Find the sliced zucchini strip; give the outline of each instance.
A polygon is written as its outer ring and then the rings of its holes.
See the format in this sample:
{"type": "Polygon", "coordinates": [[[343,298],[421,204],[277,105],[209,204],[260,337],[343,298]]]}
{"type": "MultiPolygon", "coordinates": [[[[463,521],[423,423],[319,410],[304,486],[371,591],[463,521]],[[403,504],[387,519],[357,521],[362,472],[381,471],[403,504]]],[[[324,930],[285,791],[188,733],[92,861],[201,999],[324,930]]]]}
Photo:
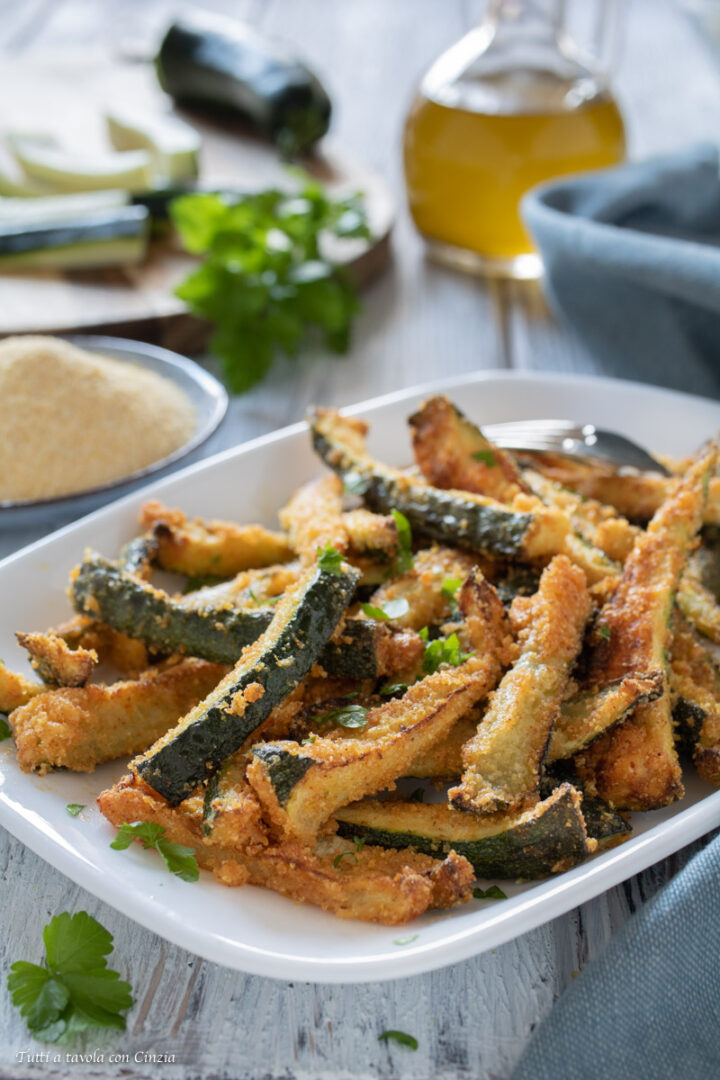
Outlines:
{"type": "Polygon", "coordinates": [[[267,829],[262,819],[262,809],[256,796],[246,779],[247,755],[241,752],[229,758],[208,781],[203,802],[202,829],[205,842],[212,845],[240,849],[263,847],[267,842],[267,829]]]}
{"type": "Polygon", "coordinates": [[[100,810],[114,826],[140,820],[163,825],[170,840],[191,848],[200,866],[213,872],[220,882],[233,887],[247,883],[267,887],[297,902],[311,903],[340,916],[393,925],[403,924],[432,908],[446,908],[468,901],[474,873],[468,861],[453,853],[441,861],[420,853],[377,850],[369,845],[360,852],[355,844],[338,837],[324,839],[314,850],[295,844],[269,845],[261,849],[213,846],[204,841],[202,830],[202,796],[195,794],[178,807],[173,807],[134,777],[127,777],[98,797],[100,810]]]}
{"type": "Polygon", "coordinates": [[[670,687],[673,716],[677,728],[689,746],[699,775],[714,786],[720,786],[720,673],[713,657],[688,623],[676,609],[673,619],[673,631],[670,650],[670,687]]]}
{"type": "Polygon", "coordinates": [[[519,492],[530,490],[512,456],[491,443],[477,426],[471,422],[445,396],[436,396],[424,402],[420,409],[409,418],[416,462],[427,482],[440,489],[458,489],[490,497],[502,503],[510,503],[519,492]]]}
{"type": "Polygon", "coordinates": [[[681,579],[677,596],[677,602],[682,612],[698,631],[716,644],[720,644],[720,606],[711,592],[693,572],[686,572],[681,579]]]}
{"type": "Polygon", "coordinates": [[[538,796],[541,768],[554,719],[559,710],[571,667],[581,646],[585,625],[590,612],[590,599],[582,571],[573,565],[566,556],[560,555],[554,558],[542,575],[538,592],[528,603],[532,608],[521,636],[521,652],[516,662],[503,679],[473,738],[463,750],[463,782],[449,792],[449,799],[456,808],[478,813],[489,813],[508,808],[517,809],[538,796]]]}
{"type": "Polygon", "coordinates": [[[563,702],[552,729],[546,760],[548,764],[558,760],[572,757],[590,744],[607,730],[627,717],[637,705],[649,702],[662,694],[664,687],[663,672],[655,671],[645,676],[628,675],[598,690],[586,690],[563,702]]]}
{"type": "Polygon", "coordinates": [[[499,678],[507,646],[505,618],[501,602],[487,582],[480,583],[485,603],[477,618],[488,620],[484,651],[454,668],[446,666],[407,689],[404,695],[368,712],[366,727],[356,739],[317,738],[313,743],[303,746],[291,741],[271,742],[254,747],[247,775],[271,819],[288,836],[311,843],[322,825],[338,807],[388,786],[407,772],[414,760],[435,742],[442,740],[457,720],[492,690],[499,678]]]}
{"type": "Polygon", "coordinates": [[[188,519],[182,511],[168,508],[156,501],[149,501],[143,505],[140,519],[141,527],[153,533],[158,546],[157,561],[163,569],[196,577],[211,575],[219,577],[231,577],[246,569],[268,566],[290,560],[294,555],[286,534],[271,531],[259,525],[239,525],[229,522],[188,519]]]}
{"type": "Polygon", "coordinates": [[[450,584],[464,581],[477,563],[477,558],[469,553],[435,544],[428,548],[420,551],[415,555],[413,567],[380,586],[372,595],[370,601],[373,605],[383,608],[390,602],[404,598],[408,604],[408,611],[394,620],[395,624],[415,630],[441,623],[451,617],[452,612],[450,584]]]}
{"type": "Polygon", "coordinates": [[[73,651],[62,637],[53,634],[17,632],[16,636],[19,643],[29,654],[32,666],[46,685],[53,686],[79,687],[85,685],[98,662],[98,653],[93,649],[77,648],[73,651]]]}
{"type": "Polygon", "coordinates": [[[132,770],[175,806],[239,747],[295,688],[312,667],[340,619],[355,590],[360,574],[344,562],[337,572],[326,571],[319,566],[311,567],[278,604],[272,622],[256,642],[244,650],[236,665],[207,698],[185,715],[176,726],[131,765],[132,770]]]}
{"type": "MultiPolygon", "coordinates": [[[[702,523],[707,493],[707,483],[716,466],[717,451],[713,448],[694,464],[666,503],[657,511],[646,532],[640,536],[625,565],[620,582],[610,602],[601,611],[596,629],[596,640],[589,666],[588,685],[599,685],[631,673],[661,671],[665,678],[672,608],[678,580],[684,568],[690,546],[702,523]]],[[[578,773],[606,801],[619,809],[644,810],[664,806],[683,795],[681,771],[674,742],[670,700],[666,685],[662,697],[638,707],[628,719],[610,729],[577,757],[578,773]]]]}
{"type": "Polygon", "coordinates": [[[570,763],[562,763],[549,771],[543,778],[541,785],[541,798],[548,798],[562,783],[569,783],[582,794],[582,813],[589,843],[597,851],[605,850],[624,842],[632,833],[632,826],[624,815],[612,809],[609,805],[599,798],[590,794],[570,763]]]}
{"type": "Polygon", "coordinates": [[[96,766],[119,757],[139,753],[176,723],[177,718],[203,698],[224,675],[226,668],[203,661],[189,659],[163,670],[150,670],[137,680],[123,681],[110,685],[89,685],[85,687],[48,690],[14,711],[10,719],[17,747],[18,762],[23,770],[45,773],[50,769],[63,767],[77,772],[92,772],[96,766]]]}
{"type": "Polygon", "coordinates": [[[589,852],[579,793],[566,782],[546,799],[527,811],[503,813],[481,818],[464,814],[446,805],[370,800],[342,808],[335,813],[340,836],[359,837],[367,844],[400,849],[409,848],[439,857],[453,851],[467,859],[479,878],[533,879],[568,869],[583,859],[589,852]]]}
{"type": "Polygon", "coordinates": [[[374,461],[365,450],[361,427],[357,421],[346,420],[333,410],[316,409],[311,421],[313,444],[320,457],[355,492],[361,493],[366,504],[376,512],[389,513],[393,508],[403,513],[416,531],[440,542],[485,554],[528,560],[555,553],[562,548],[569,525],[565,515],[544,507],[536,513],[513,511],[489,498],[451,489],[443,490],[413,479],[409,474],[374,461]]]}

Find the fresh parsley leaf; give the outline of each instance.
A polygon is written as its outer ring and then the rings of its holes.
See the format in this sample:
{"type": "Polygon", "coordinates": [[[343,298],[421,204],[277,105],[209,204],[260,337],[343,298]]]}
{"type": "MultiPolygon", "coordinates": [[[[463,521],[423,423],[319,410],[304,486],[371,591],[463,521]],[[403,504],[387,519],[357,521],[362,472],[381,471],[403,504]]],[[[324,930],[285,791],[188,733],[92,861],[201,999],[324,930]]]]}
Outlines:
{"type": "Polygon", "coordinates": [[[488,899],[495,900],[508,899],[507,895],[497,886],[490,886],[485,890],[478,888],[473,888],[473,898],[480,900],[486,900],[488,899]]]}
{"type": "Polygon", "coordinates": [[[192,849],[166,839],[166,831],[163,826],[146,822],[138,822],[133,824],[127,823],[122,824],[115,839],[109,846],[116,850],[126,850],[136,838],[141,841],[145,849],[156,848],[170,872],[187,882],[198,881],[199,871],[196,859],[192,849]]]}
{"type": "Polygon", "coordinates": [[[68,803],[65,808],[67,813],[72,817],[77,817],[85,807],[85,804],[68,803]]]}
{"type": "Polygon", "coordinates": [[[350,704],[314,717],[310,722],[317,724],[329,724],[333,723],[349,729],[361,729],[366,727],[368,708],[358,704],[350,704]]]}
{"type": "Polygon", "coordinates": [[[170,216],[187,251],[205,258],[178,287],[175,293],[196,313],[216,325],[210,348],[220,357],[231,389],[241,394],[264,377],[279,350],[294,357],[310,334],[320,331],[328,348],[339,353],[347,351],[352,320],[360,307],[355,289],[346,272],[326,259],[323,249],[326,236],[368,238],[370,234],[361,197],[357,196],[333,200],[318,183],[298,171],[299,191],[289,194],[275,188],[235,197],[204,193],[186,194],[171,203],[170,216]]]}
{"type": "Polygon", "coordinates": [[[10,738],[12,734],[7,718],[4,714],[0,714],[0,742],[10,738]]]}
{"type": "Polygon", "coordinates": [[[335,856],[333,860],[333,864],[334,868],[339,868],[344,857],[351,857],[357,862],[357,855],[363,850],[366,840],[361,837],[355,836],[352,838],[355,846],[355,851],[348,851],[342,852],[335,856]]]}
{"type": "Polygon", "coordinates": [[[457,594],[461,587],[464,579],[460,578],[454,578],[448,577],[443,580],[441,587],[441,593],[449,602],[452,614],[456,614],[458,610],[457,594]]]}
{"type": "Polygon", "coordinates": [[[324,572],[337,576],[341,576],[343,558],[340,552],[332,545],[328,542],[323,549],[317,548],[318,560],[318,566],[324,572]]]}
{"type": "Polygon", "coordinates": [[[415,1051],[418,1049],[419,1044],[417,1039],[413,1036],[398,1030],[388,1030],[378,1035],[378,1041],[382,1041],[386,1042],[391,1041],[415,1051]]]}
{"type": "Polygon", "coordinates": [[[113,936],[85,911],[74,915],[64,912],[52,919],[43,930],[46,956],[44,967],[20,960],[11,966],[7,984],[14,1005],[18,1008],[35,1038],[45,1042],[64,1042],[78,1031],[97,1026],[125,1029],[125,1019],[121,1014],[132,1006],[131,986],[121,980],[118,973],[108,968],[106,957],[113,949],[113,936]]]}
{"type": "Polygon", "coordinates": [[[392,696],[404,694],[407,690],[409,686],[405,683],[400,682],[396,683],[387,683],[380,688],[379,693],[382,696],[392,696]]]}
{"type": "Polygon", "coordinates": [[[349,851],[345,851],[336,855],[333,860],[333,868],[339,868],[341,864],[342,859],[346,857],[355,857],[354,853],[349,851]]]}
{"type": "Polygon", "coordinates": [[[394,507],[391,512],[396,524],[399,540],[399,550],[394,563],[394,572],[400,574],[412,569],[414,562],[412,552],[412,532],[410,524],[406,516],[394,507]]]}
{"type": "Polygon", "coordinates": [[[418,939],[419,935],[417,933],[404,936],[393,940],[393,944],[397,946],[405,946],[413,942],[418,939]]]}
{"type": "Polygon", "coordinates": [[[424,673],[429,674],[436,672],[442,663],[454,666],[458,666],[467,660],[473,654],[462,652],[457,633],[452,633],[446,638],[438,638],[432,641],[427,641],[427,635],[424,639],[426,642],[422,665],[424,673]]]}
{"type": "Polygon", "coordinates": [[[611,632],[610,627],[605,624],[599,624],[596,628],[597,635],[604,641],[611,641],[611,632]]]}
{"type": "Polygon", "coordinates": [[[356,836],[353,837],[353,843],[355,844],[356,854],[362,851],[366,843],[365,838],[356,836]]]}
{"type": "Polygon", "coordinates": [[[367,616],[375,619],[386,620],[398,619],[405,615],[409,610],[409,604],[406,598],[401,597],[389,601],[381,607],[370,603],[363,603],[361,606],[362,610],[367,616]]]}
{"type": "Polygon", "coordinates": [[[483,463],[491,467],[496,464],[495,456],[492,450],[488,448],[484,448],[472,453],[471,457],[476,461],[483,463]]]}
{"type": "Polygon", "coordinates": [[[301,745],[312,744],[316,742],[317,736],[313,734],[301,740],[301,745]]]}
{"type": "Polygon", "coordinates": [[[408,796],[409,801],[412,801],[420,803],[424,802],[424,797],[425,791],[422,787],[414,789],[408,796]]]}

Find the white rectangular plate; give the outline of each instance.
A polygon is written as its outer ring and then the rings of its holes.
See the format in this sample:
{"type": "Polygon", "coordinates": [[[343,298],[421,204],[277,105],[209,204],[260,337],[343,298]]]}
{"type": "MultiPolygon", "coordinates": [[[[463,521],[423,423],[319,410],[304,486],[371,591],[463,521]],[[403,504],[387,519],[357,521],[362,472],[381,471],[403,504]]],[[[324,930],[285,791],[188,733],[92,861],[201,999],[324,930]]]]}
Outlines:
{"type": "MultiPolygon", "coordinates": [[[[548,881],[524,885],[501,883],[510,898],[502,902],[473,902],[448,913],[427,915],[404,928],[388,928],[340,919],[256,887],[226,888],[204,871],[198,884],[187,884],[166,873],[156,855],[136,846],[122,854],[108,848],[114,832],[94,806],[95,795],[123,774],[124,763],[109,764],[90,776],[58,772],[43,778],[23,774],[16,765],[12,741],[0,743],[0,823],[43,858],[91,892],[164,937],[219,964],[270,977],[325,982],[360,982],[414,975],[464,959],[498,945],[572,909],[720,825],[720,794],[688,774],[686,799],[664,810],[635,816],[635,836],[627,843],[548,881]],[[64,808],[70,802],[88,805],[76,820],[64,808]]],[[[23,666],[26,658],[14,641],[14,631],[43,628],[68,616],[67,575],[88,545],[111,557],[135,532],[139,505],[151,495],[196,515],[274,524],[276,511],[299,484],[320,471],[302,423],[204,461],[123,499],[0,562],[0,654],[10,666],[23,666]]],[[[684,456],[720,428],[720,403],[624,381],[594,378],[485,372],[436,385],[399,392],[349,410],[372,421],[371,448],[383,459],[400,465],[411,458],[405,418],[430,391],[445,390],[475,421],[488,423],[520,418],[565,417],[617,429],[655,451],[684,456]]]]}

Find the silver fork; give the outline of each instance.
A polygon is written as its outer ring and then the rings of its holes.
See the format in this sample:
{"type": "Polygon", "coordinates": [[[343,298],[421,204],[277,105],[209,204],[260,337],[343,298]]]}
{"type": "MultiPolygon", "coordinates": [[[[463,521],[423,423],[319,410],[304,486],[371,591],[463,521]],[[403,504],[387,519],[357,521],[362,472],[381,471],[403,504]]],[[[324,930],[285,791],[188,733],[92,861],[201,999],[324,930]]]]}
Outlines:
{"type": "Polygon", "coordinates": [[[543,451],[573,458],[591,459],[616,466],[630,466],[643,471],[653,471],[668,476],[672,475],[669,470],[635,442],[614,432],[597,428],[591,424],[581,424],[566,420],[527,420],[482,426],[482,431],[489,440],[503,449],[543,451]]]}

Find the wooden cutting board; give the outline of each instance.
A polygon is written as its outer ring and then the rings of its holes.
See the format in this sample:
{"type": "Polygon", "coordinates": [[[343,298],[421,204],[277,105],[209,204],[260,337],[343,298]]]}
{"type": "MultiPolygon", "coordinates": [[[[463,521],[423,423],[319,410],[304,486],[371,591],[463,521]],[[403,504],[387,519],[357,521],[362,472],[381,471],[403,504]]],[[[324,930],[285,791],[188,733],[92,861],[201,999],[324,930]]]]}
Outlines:
{"type": "MultiPolygon", "coordinates": [[[[154,240],[146,263],[133,268],[85,271],[0,273],[0,336],[18,332],[53,333],[94,330],[140,338],[187,351],[203,346],[207,325],[189,316],[172,291],[196,262],[169,240],[154,240]]],[[[151,64],[120,62],[104,53],[73,55],[65,52],[51,55],[34,54],[32,61],[2,63],[0,80],[0,129],[50,131],[68,145],[84,149],[106,145],[102,112],[114,104],[135,110],[167,110],[172,104],[157,84],[151,64]]],[[[303,160],[303,167],[337,193],[363,192],[374,241],[344,241],[332,254],[349,268],[359,286],[365,284],[386,265],[389,255],[389,237],[394,215],[393,199],[383,179],[356,161],[329,138],[322,143],[322,153],[303,160]]],[[[273,147],[233,122],[209,120],[204,114],[177,111],[202,134],[201,175],[202,183],[244,187],[268,186],[286,180],[284,168],[273,147]]]]}

